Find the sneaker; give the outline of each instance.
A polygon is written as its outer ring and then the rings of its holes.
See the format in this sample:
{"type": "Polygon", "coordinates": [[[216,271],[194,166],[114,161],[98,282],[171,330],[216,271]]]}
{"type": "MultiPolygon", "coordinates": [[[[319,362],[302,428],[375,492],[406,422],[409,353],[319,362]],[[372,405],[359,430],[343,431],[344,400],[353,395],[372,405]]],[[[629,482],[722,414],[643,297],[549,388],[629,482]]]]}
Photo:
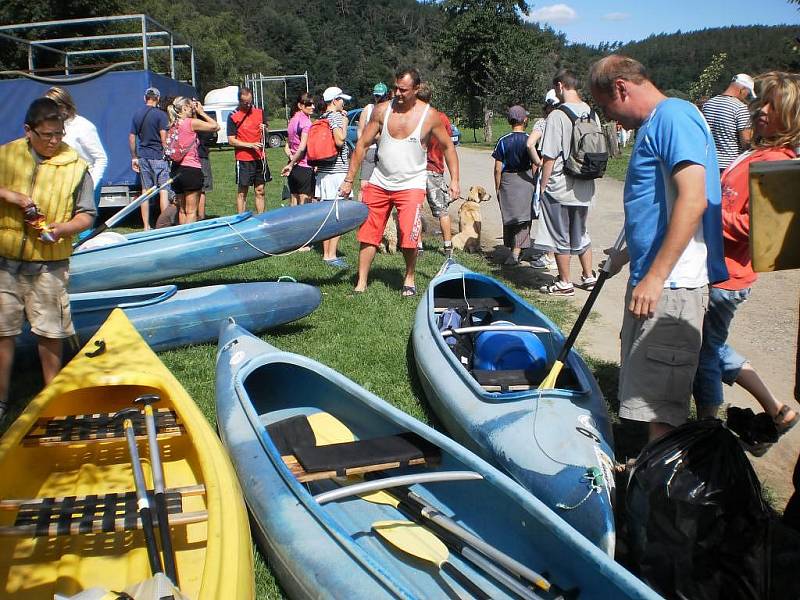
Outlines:
{"type": "Polygon", "coordinates": [[[562,280],[557,280],[552,283],[553,284],[541,286],[539,291],[542,293],[554,296],[574,296],[574,288],[571,283],[560,281],[562,280]]]}
{"type": "Polygon", "coordinates": [[[337,257],[333,259],[325,259],[324,262],[329,266],[339,269],[348,269],[349,267],[348,263],[341,257],[337,257]]]}
{"type": "Polygon", "coordinates": [[[514,266],[519,265],[520,262],[518,257],[516,256],[513,253],[508,255],[503,264],[507,266],[514,266]]]}
{"type": "Polygon", "coordinates": [[[550,271],[553,271],[557,269],[556,263],[554,259],[550,258],[547,254],[543,254],[535,259],[530,265],[535,269],[542,269],[550,271]]]}
{"type": "Polygon", "coordinates": [[[453,253],[453,249],[452,242],[445,242],[444,241],[442,250],[445,257],[446,258],[452,258],[453,253]]]}
{"type": "Polygon", "coordinates": [[[579,287],[587,291],[591,291],[595,286],[597,279],[596,272],[592,271],[591,275],[587,277],[588,276],[581,275],[581,283],[579,287]]]}

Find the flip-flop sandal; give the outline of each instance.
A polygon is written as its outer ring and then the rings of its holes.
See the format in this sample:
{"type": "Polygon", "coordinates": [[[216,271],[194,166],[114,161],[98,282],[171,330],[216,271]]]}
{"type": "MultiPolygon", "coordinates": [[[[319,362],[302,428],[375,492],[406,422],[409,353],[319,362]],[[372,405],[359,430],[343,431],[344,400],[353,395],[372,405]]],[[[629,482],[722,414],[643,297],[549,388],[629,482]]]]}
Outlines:
{"type": "Polygon", "coordinates": [[[789,411],[794,409],[785,404],[782,407],[773,419],[775,422],[779,437],[786,434],[800,422],[800,411],[795,411],[795,417],[788,422],[781,425],[778,421],[789,411]]]}
{"type": "Polygon", "coordinates": [[[415,286],[403,286],[401,292],[401,296],[404,297],[410,297],[415,296],[417,292],[415,286]]]}

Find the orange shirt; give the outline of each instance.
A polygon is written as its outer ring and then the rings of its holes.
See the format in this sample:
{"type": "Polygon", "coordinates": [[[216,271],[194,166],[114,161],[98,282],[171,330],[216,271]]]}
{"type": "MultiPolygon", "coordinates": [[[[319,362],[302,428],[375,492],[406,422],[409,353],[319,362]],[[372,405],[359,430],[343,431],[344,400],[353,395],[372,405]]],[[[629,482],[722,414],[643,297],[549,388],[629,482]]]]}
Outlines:
{"type": "MultiPolygon", "coordinates": [[[[438,141],[432,135],[428,142],[427,155],[427,170],[438,173],[444,173],[444,162],[443,151],[438,141]]],[[[439,116],[448,134],[452,136],[452,126],[448,118],[443,112],[438,112],[439,116]]]]}

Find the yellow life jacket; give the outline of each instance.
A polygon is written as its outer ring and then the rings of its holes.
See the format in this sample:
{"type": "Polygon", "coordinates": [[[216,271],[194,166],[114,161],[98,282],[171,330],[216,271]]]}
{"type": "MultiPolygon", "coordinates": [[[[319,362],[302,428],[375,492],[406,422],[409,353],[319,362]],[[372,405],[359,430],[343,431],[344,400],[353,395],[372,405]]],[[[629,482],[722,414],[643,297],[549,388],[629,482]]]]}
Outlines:
{"type": "MultiPolygon", "coordinates": [[[[26,138],[21,138],[0,146],[0,187],[30,196],[45,217],[47,223],[66,222],[72,218],[76,191],[87,169],[87,165],[70,146],[62,143],[53,157],[47,158],[37,165],[26,138]]],[[[38,231],[24,223],[24,212],[17,206],[0,200],[0,256],[18,261],[51,261],[68,259],[72,252],[72,239],[62,239],[55,243],[40,241],[38,231]]]]}

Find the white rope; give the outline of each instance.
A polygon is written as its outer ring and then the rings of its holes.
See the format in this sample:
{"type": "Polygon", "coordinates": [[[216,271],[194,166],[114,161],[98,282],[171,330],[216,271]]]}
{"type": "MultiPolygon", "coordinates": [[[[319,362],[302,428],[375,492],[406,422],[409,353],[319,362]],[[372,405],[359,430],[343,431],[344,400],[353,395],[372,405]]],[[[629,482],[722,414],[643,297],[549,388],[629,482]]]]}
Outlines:
{"type": "Polygon", "coordinates": [[[234,228],[232,223],[228,222],[226,224],[243,242],[258,252],[267,257],[282,256],[287,256],[299,252],[301,248],[311,244],[324,227],[333,212],[336,211],[336,220],[339,221],[339,207],[338,209],[339,198],[336,198],[331,201],[332,205],[325,218],[317,230],[312,235],[310,239],[294,250],[282,253],[270,253],[257,247],[248,240],[238,231],[234,228]]]}

